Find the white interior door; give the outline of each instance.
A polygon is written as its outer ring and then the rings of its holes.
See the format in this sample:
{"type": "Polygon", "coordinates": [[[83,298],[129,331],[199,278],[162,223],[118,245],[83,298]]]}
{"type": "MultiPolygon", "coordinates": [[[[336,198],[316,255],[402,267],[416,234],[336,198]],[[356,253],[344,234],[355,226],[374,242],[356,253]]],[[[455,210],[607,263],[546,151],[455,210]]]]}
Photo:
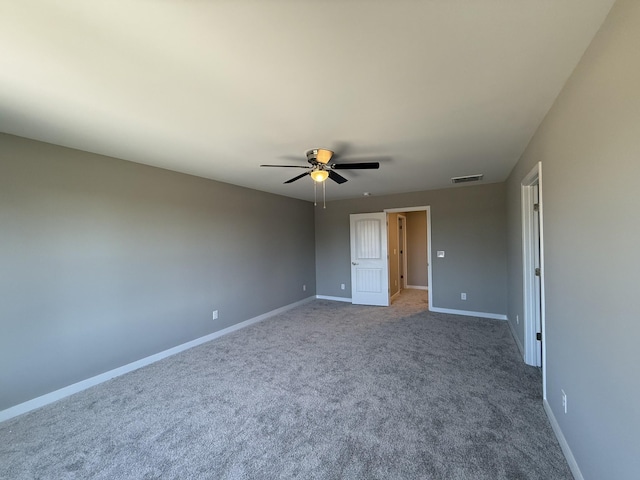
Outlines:
{"type": "Polygon", "coordinates": [[[536,350],[536,366],[542,366],[542,333],[541,310],[541,273],[540,240],[540,222],[539,207],[540,203],[539,194],[539,185],[537,184],[532,187],[533,200],[535,207],[533,213],[533,235],[534,277],[533,281],[534,289],[534,303],[533,308],[536,333],[540,333],[536,350]]]}
{"type": "Polygon", "coordinates": [[[351,265],[352,304],[389,306],[389,280],[387,250],[387,215],[384,211],[379,213],[357,214],[350,215],[351,265]]]}
{"type": "Polygon", "coordinates": [[[544,363],[545,354],[544,335],[544,282],[543,203],[543,198],[541,172],[541,166],[539,162],[521,182],[522,223],[523,265],[523,278],[524,358],[528,365],[542,367],[543,385],[543,394],[546,395],[546,367],[544,363]]]}

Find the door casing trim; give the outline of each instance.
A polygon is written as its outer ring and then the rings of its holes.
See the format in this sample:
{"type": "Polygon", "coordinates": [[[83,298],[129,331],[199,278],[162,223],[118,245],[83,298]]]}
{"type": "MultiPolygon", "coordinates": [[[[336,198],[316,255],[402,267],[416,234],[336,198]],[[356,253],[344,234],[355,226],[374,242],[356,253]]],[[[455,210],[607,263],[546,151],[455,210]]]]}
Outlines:
{"type": "Polygon", "coordinates": [[[427,225],[427,262],[428,284],[428,307],[429,311],[432,311],[433,301],[433,294],[434,288],[432,278],[432,265],[431,248],[432,244],[431,237],[431,216],[430,205],[420,206],[394,208],[390,208],[382,210],[386,213],[399,213],[419,211],[425,211],[427,218],[426,217],[427,225]]]}
{"type": "Polygon", "coordinates": [[[546,336],[545,313],[545,283],[543,201],[542,174],[542,165],[539,161],[528,174],[521,180],[522,232],[523,278],[523,316],[525,363],[530,365],[537,366],[537,341],[536,337],[537,329],[534,304],[537,300],[535,296],[535,288],[533,283],[534,267],[534,251],[535,245],[533,235],[533,186],[538,185],[540,256],[540,266],[542,273],[540,280],[540,317],[542,337],[542,360],[543,398],[546,399],[546,336]]]}

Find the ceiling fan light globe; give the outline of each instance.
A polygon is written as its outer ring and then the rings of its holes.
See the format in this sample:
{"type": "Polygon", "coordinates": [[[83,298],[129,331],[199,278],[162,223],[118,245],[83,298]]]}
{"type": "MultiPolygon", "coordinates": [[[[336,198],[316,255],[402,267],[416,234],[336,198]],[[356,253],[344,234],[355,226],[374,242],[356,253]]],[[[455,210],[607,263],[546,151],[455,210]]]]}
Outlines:
{"type": "Polygon", "coordinates": [[[316,170],[310,173],[311,177],[314,181],[319,183],[323,182],[328,178],[329,174],[327,171],[323,170],[316,170]]]}

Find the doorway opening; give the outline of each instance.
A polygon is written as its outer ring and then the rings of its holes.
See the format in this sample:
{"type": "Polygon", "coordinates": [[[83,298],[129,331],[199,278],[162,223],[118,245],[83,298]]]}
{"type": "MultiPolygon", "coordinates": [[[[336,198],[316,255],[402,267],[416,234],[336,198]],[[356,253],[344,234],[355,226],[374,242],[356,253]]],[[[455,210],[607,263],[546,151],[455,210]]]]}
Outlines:
{"type": "Polygon", "coordinates": [[[431,219],[429,206],[386,209],[382,212],[350,215],[350,225],[352,304],[367,305],[390,306],[392,295],[401,283],[406,289],[420,289],[427,290],[429,309],[431,309],[433,293],[431,262],[431,219]],[[398,282],[399,264],[397,254],[398,229],[397,225],[398,213],[405,217],[403,230],[407,248],[403,249],[404,283],[398,282]],[[413,225],[422,225],[414,229],[417,236],[422,239],[414,256],[410,254],[412,240],[410,236],[413,215],[418,221],[413,225]],[[412,284],[412,272],[417,273],[418,283],[412,284]],[[389,247],[389,243],[395,244],[395,253],[392,261],[390,253],[394,247],[389,247]],[[391,220],[393,227],[387,226],[391,220]],[[421,256],[421,262],[416,261],[421,256]],[[395,288],[392,294],[392,284],[395,288]]]}
{"type": "Polygon", "coordinates": [[[542,368],[543,382],[543,391],[545,385],[546,369],[544,287],[544,264],[542,178],[542,167],[540,161],[521,182],[523,259],[523,307],[525,363],[542,368]]]}
{"type": "Polygon", "coordinates": [[[389,287],[391,300],[401,295],[404,290],[427,290],[429,309],[432,303],[433,290],[432,285],[431,258],[431,222],[429,206],[410,207],[385,209],[387,215],[389,227],[388,255],[389,263],[389,287]]]}
{"type": "Polygon", "coordinates": [[[397,220],[397,239],[398,271],[396,283],[398,287],[397,293],[399,293],[406,288],[407,268],[407,238],[406,234],[407,228],[407,216],[398,213],[397,220]]]}

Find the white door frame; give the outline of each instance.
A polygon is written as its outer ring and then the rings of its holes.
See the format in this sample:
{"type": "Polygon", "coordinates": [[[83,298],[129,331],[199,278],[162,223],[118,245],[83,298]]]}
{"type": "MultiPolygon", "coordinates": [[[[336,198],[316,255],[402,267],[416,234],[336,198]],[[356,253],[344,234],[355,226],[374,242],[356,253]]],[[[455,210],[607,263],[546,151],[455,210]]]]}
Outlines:
{"type": "Polygon", "coordinates": [[[398,213],[398,228],[397,232],[398,238],[397,242],[398,248],[402,250],[402,256],[398,255],[398,278],[399,292],[404,289],[406,289],[407,281],[407,247],[406,249],[407,241],[407,216],[398,213]],[[402,239],[402,245],[400,242],[400,219],[402,219],[403,232],[402,239]],[[403,274],[403,278],[400,277],[401,270],[403,274]],[[401,264],[402,262],[402,269],[400,269],[401,264]],[[402,258],[402,261],[399,259],[402,258]]]}
{"type": "Polygon", "coordinates": [[[525,363],[535,366],[542,366],[543,386],[543,395],[546,399],[546,350],[545,303],[543,218],[542,165],[539,161],[530,172],[524,178],[521,183],[523,275],[523,316],[525,363]],[[539,242],[540,266],[541,270],[539,294],[539,304],[537,299],[538,294],[535,282],[535,249],[537,248],[535,235],[534,194],[536,184],[538,188],[539,242]],[[539,344],[536,335],[541,328],[542,340],[542,350],[541,355],[539,344]],[[539,305],[539,326],[537,312],[537,305],[539,305]]]}
{"type": "MultiPolygon", "coordinates": [[[[383,210],[387,213],[401,213],[417,211],[425,211],[427,226],[427,262],[428,284],[428,307],[430,311],[433,304],[433,294],[434,288],[432,280],[431,244],[432,246],[431,238],[431,219],[430,206],[417,206],[413,207],[391,208],[383,210]]],[[[405,231],[405,238],[406,236],[406,229],[405,231]]]]}

